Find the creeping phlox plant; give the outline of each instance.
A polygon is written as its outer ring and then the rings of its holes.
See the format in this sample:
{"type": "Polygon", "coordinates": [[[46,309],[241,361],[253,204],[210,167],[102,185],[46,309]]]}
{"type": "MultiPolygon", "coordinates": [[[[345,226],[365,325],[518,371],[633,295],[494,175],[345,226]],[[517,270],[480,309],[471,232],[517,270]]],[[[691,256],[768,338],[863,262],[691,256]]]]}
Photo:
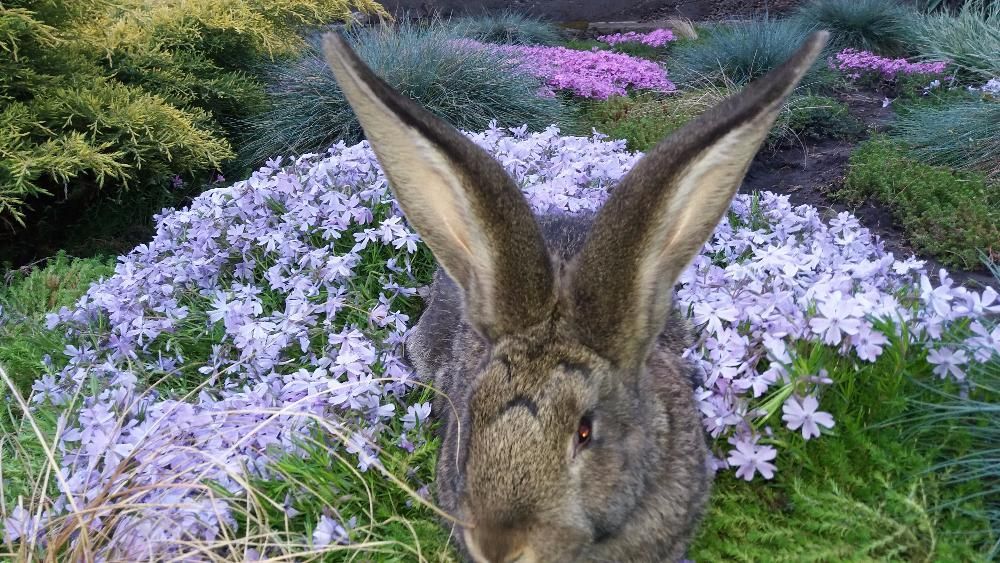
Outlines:
{"type": "Polygon", "coordinates": [[[893,59],[880,56],[867,51],[860,51],[849,48],[838,53],[828,60],[830,67],[841,71],[849,78],[855,80],[861,79],[879,81],[891,81],[906,75],[938,75],[944,73],[948,63],[941,61],[917,62],[909,62],[904,58],[893,59]]]}
{"type": "MultiPolygon", "coordinates": [[[[289,161],[275,158],[245,181],[204,193],[187,208],[163,212],[154,239],[120,258],[114,276],[95,284],[76,306],[51,315],[49,325],[67,333],[66,364],[35,383],[34,402],[66,405],[57,442],[61,467],[55,479],[62,495],[43,511],[18,507],[4,525],[6,540],[48,542],[68,521],[103,538],[98,558],[138,560],[196,552],[192,545],[225,537],[235,527],[235,507],[211,491],[241,492],[251,477],[268,477],[276,458],[301,451],[303,437],[318,433],[361,472],[378,470],[386,453],[373,443],[388,436],[401,453],[426,440],[429,403],[414,401],[414,374],[401,358],[400,343],[413,322],[416,286],[427,282],[432,258],[396,207],[369,144],[364,142],[289,161]]],[[[1000,344],[1000,328],[990,332],[976,319],[1000,308],[993,290],[977,293],[944,284],[934,287],[915,260],[897,261],[851,216],[843,213],[827,224],[812,206],[792,207],[786,198],[765,192],[759,199],[741,195],[678,286],[677,303],[701,330],[686,356],[703,370],[704,382],[696,391],[707,428],[716,439],[717,468],[735,468],[741,478],[772,477],[777,449],[759,441],[779,414],[786,426],[809,440],[836,423],[818,404],[829,378],[796,367],[802,345],[824,346],[859,362],[873,362],[898,337],[927,346],[939,376],[961,379],[966,362],[985,360],[1000,344]],[[934,343],[955,322],[970,323],[974,335],[962,351],[934,343]]],[[[539,213],[584,213],[598,208],[615,184],[639,158],[620,141],[559,135],[555,127],[539,133],[493,128],[469,137],[499,159],[539,213]]],[[[350,541],[352,523],[324,513],[306,546],[350,541]]]]}
{"type": "Polygon", "coordinates": [[[657,29],[647,33],[639,33],[632,31],[625,33],[620,33],[598,36],[597,40],[612,46],[623,43],[638,43],[652,47],[661,47],[676,39],[672,31],[668,29],[657,29]]]}
{"type": "Polygon", "coordinates": [[[471,49],[489,48],[508,55],[519,61],[524,70],[545,81],[546,87],[539,93],[544,96],[553,96],[557,90],[567,91],[576,96],[599,99],[606,99],[614,95],[625,95],[631,90],[649,90],[661,92],[673,92],[677,87],[668,79],[666,69],[652,61],[619,53],[601,50],[582,51],[560,47],[483,44],[472,40],[455,40],[456,47],[471,49]]]}

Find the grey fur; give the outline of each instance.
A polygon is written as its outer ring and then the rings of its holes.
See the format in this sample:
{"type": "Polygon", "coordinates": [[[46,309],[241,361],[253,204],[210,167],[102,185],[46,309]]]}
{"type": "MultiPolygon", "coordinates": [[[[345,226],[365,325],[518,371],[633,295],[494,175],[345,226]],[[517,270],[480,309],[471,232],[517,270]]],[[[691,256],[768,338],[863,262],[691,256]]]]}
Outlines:
{"type": "Polygon", "coordinates": [[[440,391],[433,407],[444,433],[436,477],[438,504],[462,523],[454,534],[463,556],[480,561],[676,561],[682,557],[704,511],[712,480],[706,439],[693,396],[694,370],[680,355],[692,342],[690,327],[672,307],[672,286],[724,214],[753,156],[776,117],[779,106],[817,56],[828,34],[815,33],[787,63],[660,143],[622,181],[596,216],[534,218],[520,192],[496,161],[455,130],[391,89],[368,69],[337,35],[326,38],[327,58],[370,139],[399,203],[440,263],[423,316],[408,337],[404,352],[416,371],[440,391]],[[576,442],[577,427],[584,416],[593,422],[592,438],[585,447],[576,442]]]}

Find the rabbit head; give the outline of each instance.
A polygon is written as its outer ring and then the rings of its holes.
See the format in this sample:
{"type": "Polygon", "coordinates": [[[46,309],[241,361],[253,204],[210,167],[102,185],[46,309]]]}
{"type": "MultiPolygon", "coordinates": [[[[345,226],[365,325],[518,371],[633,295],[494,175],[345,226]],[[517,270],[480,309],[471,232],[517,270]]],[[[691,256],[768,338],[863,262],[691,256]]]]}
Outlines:
{"type": "Polygon", "coordinates": [[[421,337],[418,370],[447,392],[455,408],[447,419],[437,478],[439,502],[462,522],[458,542],[475,561],[667,560],[681,558],[700,517],[711,482],[704,432],[692,397],[691,368],[679,357],[690,338],[672,315],[672,287],[720,221],[785,99],[818,56],[829,34],[818,31],[783,65],[677,131],[642,158],[611,193],[605,205],[581,231],[572,218],[555,220],[545,234],[517,186],[498,163],[468,138],[396,92],[371,72],[338,34],[325,37],[326,57],[384,170],[399,205],[447,274],[436,286],[445,297],[435,298],[425,315],[445,319],[421,337]]]}

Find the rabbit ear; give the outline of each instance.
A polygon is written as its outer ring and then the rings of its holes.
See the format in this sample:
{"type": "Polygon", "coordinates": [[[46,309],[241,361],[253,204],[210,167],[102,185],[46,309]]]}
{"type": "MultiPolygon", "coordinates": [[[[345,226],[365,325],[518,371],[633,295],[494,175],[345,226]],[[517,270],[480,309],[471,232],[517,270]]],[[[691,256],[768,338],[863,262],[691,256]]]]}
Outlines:
{"type": "Polygon", "coordinates": [[[575,323],[583,341],[608,358],[623,363],[643,361],[653,338],[662,330],[671,306],[673,285],[713,231],[728,208],[754,156],[769,131],[784,100],[820,54],[829,34],[824,31],[813,33],[787,62],[688,124],[652,149],[622,180],[599,213],[578,258],[571,291],[575,323]]]}
{"type": "Polygon", "coordinates": [[[541,233],[527,202],[516,185],[498,162],[461,133],[395,91],[368,68],[339,34],[328,33],[323,39],[326,58],[349,103],[354,110],[408,220],[430,248],[442,267],[463,290],[468,320],[488,339],[535,324],[551,312],[555,303],[552,268],[541,233]]]}

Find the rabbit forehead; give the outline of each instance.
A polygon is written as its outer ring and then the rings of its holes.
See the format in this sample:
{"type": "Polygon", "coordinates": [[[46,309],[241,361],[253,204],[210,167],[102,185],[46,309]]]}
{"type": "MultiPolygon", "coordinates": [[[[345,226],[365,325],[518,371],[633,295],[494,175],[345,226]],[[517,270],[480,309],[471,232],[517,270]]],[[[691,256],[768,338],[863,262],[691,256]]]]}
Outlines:
{"type": "Polygon", "coordinates": [[[522,341],[494,347],[480,376],[472,399],[473,422],[476,428],[485,428],[514,409],[521,411],[537,424],[545,427],[570,423],[573,415],[580,416],[579,410],[597,398],[609,368],[607,362],[575,342],[555,339],[545,342],[522,341]]]}

